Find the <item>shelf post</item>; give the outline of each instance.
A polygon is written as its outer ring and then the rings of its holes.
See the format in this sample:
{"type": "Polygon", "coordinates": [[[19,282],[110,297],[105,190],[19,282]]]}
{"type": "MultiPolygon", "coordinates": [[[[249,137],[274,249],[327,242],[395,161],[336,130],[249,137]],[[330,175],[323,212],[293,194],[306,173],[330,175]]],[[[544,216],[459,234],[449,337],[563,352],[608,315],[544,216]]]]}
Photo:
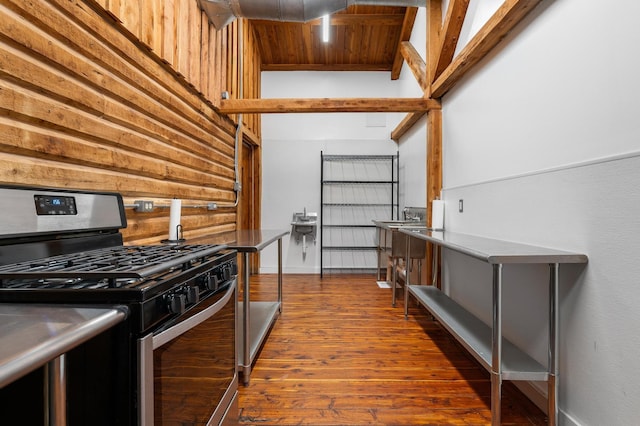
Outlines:
{"type": "Polygon", "coordinates": [[[502,373],[502,304],[501,295],[502,297],[502,274],[503,264],[495,264],[493,267],[493,314],[492,340],[492,357],[491,380],[491,401],[492,425],[496,426],[501,424],[501,395],[502,373]]]}

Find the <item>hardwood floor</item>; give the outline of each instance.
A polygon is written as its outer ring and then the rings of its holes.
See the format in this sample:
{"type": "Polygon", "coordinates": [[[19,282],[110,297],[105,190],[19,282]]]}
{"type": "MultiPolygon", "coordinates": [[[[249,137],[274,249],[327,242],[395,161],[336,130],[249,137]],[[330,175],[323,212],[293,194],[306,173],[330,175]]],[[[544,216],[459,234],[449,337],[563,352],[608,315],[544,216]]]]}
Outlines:
{"type": "MultiPolygon", "coordinates": [[[[378,288],[374,275],[335,275],[321,279],[318,275],[285,275],[283,282],[283,312],[276,322],[254,365],[249,386],[239,385],[240,425],[472,425],[491,424],[489,374],[443,329],[412,302],[408,321],[404,319],[402,298],[394,309],[391,305],[391,290],[378,288]]],[[[547,417],[509,382],[503,382],[502,423],[516,425],[546,425],[547,417]]],[[[275,300],[276,280],[275,275],[252,276],[252,300],[275,300]]]]}

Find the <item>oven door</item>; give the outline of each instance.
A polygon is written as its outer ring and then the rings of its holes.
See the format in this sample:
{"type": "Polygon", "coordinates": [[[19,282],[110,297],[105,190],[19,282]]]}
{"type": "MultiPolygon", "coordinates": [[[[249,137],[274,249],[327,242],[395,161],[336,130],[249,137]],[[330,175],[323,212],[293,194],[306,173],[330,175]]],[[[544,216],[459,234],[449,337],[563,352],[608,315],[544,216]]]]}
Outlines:
{"type": "Polygon", "coordinates": [[[226,290],[208,297],[156,332],[138,340],[138,371],[139,425],[220,425],[226,417],[226,422],[232,422],[239,414],[229,407],[236,407],[237,383],[236,320],[237,303],[236,278],[226,290]]]}

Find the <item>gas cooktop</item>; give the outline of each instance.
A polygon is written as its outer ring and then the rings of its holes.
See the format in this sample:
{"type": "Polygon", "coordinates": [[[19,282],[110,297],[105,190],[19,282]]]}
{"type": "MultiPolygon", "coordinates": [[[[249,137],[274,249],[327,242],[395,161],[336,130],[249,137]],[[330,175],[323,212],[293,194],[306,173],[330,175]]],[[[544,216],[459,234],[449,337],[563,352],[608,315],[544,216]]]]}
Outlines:
{"type": "Polygon", "coordinates": [[[0,300],[4,299],[9,290],[54,290],[60,292],[66,290],[80,290],[97,292],[107,290],[125,292],[140,295],[132,298],[141,300],[170,288],[178,278],[184,280],[196,275],[208,272],[207,279],[211,279],[211,274],[220,281],[236,273],[233,252],[228,251],[224,245],[180,245],[174,246],[153,245],[149,246],[120,246],[61,255],[21,262],[0,266],[0,300]]]}

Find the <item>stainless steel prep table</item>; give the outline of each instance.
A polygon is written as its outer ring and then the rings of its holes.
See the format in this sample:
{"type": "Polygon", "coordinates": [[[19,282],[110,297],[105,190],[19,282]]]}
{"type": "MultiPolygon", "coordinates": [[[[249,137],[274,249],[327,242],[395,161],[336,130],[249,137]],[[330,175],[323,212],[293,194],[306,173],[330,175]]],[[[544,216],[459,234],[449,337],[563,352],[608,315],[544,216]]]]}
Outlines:
{"type": "Polygon", "coordinates": [[[239,358],[238,365],[243,375],[243,384],[248,385],[250,380],[251,366],[271,326],[282,310],[282,237],[289,234],[289,230],[239,230],[219,234],[214,236],[198,238],[188,241],[192,243],[205,243],[226,244],[229,249],[234,249],[244,254],[244,267],[243,274],[244,278],[243,301],[239,305],[239,316],[242,320],[238,322],[239,340],[239,358]],[[250,271],[249,254],[261,251],[276,241],[278,242],[278,291],[277,301],[250,301],[250,271]]]}
{"type": "MultiPolygon", "coordinates": [[[[491,373],[492,425],[499,425],[501,418],[500,408],[502,380],[540,380],[548,382],[548,410],[549,424],[556,425],[558,420],[558,408],[557,404],[558,392],[558,295],[559,265],[563,263],[588,263],[587,255],[444,231],[413,230],[400,228],[400,232],[433,244],[434,248],[443,247],[464,254],[492,265],[493,273],[492,326],[488,326],[463,308],[434,286],[412,285],[407,281],[405,287],[405,319],[408,314],[408,298],[410,293],[491,373]],[[546,368],[502,337],[502,272],[504,264],[548,264],[550,269],[549,290],[549,325],[548,364],[546,368]]],[[[407,252],[411,246],[407,241],[407,252]]]]}
{"type": "Polygon", "coordinates": [[[47,393],[49,424],[66,425],[66,380],[64,364],[64,354],[84,342],[126,319],[127,311],[125,307],[99,308],[73,306],[22,304],[0,304],[0,338],[4,343],[0,345],[0,388],[46,364],[48,388],[47,393]]]}

